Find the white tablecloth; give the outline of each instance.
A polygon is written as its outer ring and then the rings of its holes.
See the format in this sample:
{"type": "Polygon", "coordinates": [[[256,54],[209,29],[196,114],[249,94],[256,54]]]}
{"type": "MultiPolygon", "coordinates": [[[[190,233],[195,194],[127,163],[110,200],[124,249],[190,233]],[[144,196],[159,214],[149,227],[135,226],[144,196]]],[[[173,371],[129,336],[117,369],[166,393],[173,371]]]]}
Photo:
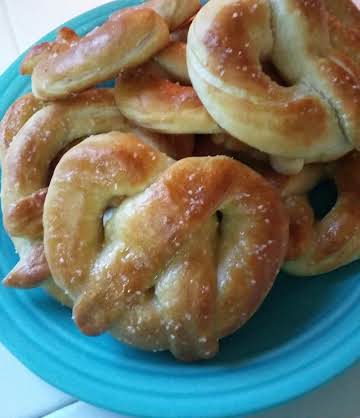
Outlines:
{"type": "MultiPolygon", "coordinates": [[[[22,366],[0,343],[0,418],[36,418],[40,417],[55,418],[121,418],[120,415],[98,409],[77,400],[61,392],[44,382],[22,366]]],[[[0,64],[0,73],[6,68],[17,55],[50,30],[72,17],[105,2],[101,0],[62,0],[58,2],[39,0],[0,0],[0,37],[1,41],[0,64]]],[[[315,391],[287,404],[247,418],[360,418],[360,363],[337,378],[315,391]]]]}

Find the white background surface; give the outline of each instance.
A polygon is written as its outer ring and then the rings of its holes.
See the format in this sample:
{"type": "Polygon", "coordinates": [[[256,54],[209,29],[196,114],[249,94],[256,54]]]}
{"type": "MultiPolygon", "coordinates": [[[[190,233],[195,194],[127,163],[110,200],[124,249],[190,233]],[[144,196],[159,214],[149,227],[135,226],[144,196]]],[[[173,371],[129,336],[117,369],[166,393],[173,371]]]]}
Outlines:
{"type": "MultiPolygon", "coordinates": [[[[78,401],[50,386],[23,367],[0,343],[0,418],[121,418],[120,415],[98,409],[78,401]]],[[[80,13],[106,2],[99,0],[60,0],[59,2],[39,0],[0,0],[0,38],[1,42],[0,59],[0,73],[26,48],[50,30],[80,13]]],[[[257,414],[246,418],[360,418],[360,364],[357,364],[342,375],[315,391],[287,404],[263,413],[257,414]]]]}

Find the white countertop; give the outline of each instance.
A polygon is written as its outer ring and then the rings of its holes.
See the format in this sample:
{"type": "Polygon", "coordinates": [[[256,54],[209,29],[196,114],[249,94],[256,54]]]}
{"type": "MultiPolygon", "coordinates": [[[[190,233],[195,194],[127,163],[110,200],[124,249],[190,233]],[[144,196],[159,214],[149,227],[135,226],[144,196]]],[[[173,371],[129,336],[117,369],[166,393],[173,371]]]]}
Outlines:
{"type": "MultiPolygon", "coordinates": [[[[122,416],[96,408],[72,398],[47,384],[30,372],[21,364],[0,344],[0,418],[121,418],[122,416]]],[[[46,33],[63,22],[89,9],[106,2],[101,0],[63,0],[59,2],[39,0],[0,0],[0,36],[2,47],[0,57],[0,73],[26,48],[46,33]]],[[[291,402],[263,413],[257,414],[246,418],[360,418],[360,362],[343,374],[327,384],[309,394],[291,402]]]]}

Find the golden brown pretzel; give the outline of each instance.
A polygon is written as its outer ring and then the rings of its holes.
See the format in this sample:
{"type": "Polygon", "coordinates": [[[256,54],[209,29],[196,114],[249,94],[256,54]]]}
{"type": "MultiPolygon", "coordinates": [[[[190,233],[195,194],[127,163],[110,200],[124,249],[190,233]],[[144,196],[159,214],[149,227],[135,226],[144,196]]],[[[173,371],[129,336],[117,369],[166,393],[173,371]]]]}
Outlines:
{"type": "Polygon", "coordinates": [[[77,41],[72,42],[72,46],[46,56],[36,65],[32,74],[32,85],[34,94],[39,98],[48,99],[53,99],[65,97],[74,92],[78,92],[104,81],[115,77],[121,70],[133,68],[145,62],[168,44],[169,40],[169,30],[184,22],[198,10],[199,4],[198,0],[180,1],[170,0],[154,0],[141,6],[121,10],[112,15],[105,23],[77,41]]]}
{"type": "MultiPolygon", "coordinates": [[[[13,238],[20,255],[20,261],[5,279],[5,283],[10,286],[21,287],[32,287],[48,278],[49,272],[43,252],[42,237],[42,216],[43,206],[47,191],[50,164],[57,154],[74,140],[93,133],[105,132],[114,129],[128,129],[124,118],[117,109],[111,90],[101,89],[90,90],[66,101],[46,105],[32,115],[28,120],[19,113],[19,124],[26,121],[12,141],[6,153],[2,166],[2,205],[4,226],[13,238]]],[[[23,113],[27,116],[27,107],[23,113]]],[[[24,99],[27,103],[29,96],[24,99]]]]}
{"type": "Polygon", "coordinates": [[[154,58],[156,62],[149,62],[138,68],[121,74],[117,79],[115,89],[115,98],[121,112],[130,120],[139,125],[159,132],[180,134],[191,133],[212,133],[222,131],[210,116],[200,101],[192,86],[179,84],[180,81],[187,83],[188,79],[185,50],[185,45],[180,42],[174,42],[154,58]]]}
{"type": "Polygon", "coordinates": [[[291,274],[299,276],[311,276],[329,272],[360,258],[360,211],[358,203],[360,199],[360,178],[359,174],[360,164],[360,156],[359,152],[354,152],[334,163],[322,165],[308,165],[299,175],[288,177],[277,174],[267,169],[258,170],[275,186],[280,190],[282,196],[290,218],[290,228],[289,249],[283,269],[291,274]],[[321,219],[316,219],[314,212],[307,195],[315,186],[325,179],[333,179],[336,185],[338,197],[334,207],[321,219]]]}
{"type": "MultiPolygon", "coordinates": [[[[360,258],[360,207],[358,203],[360,199],[360,156],[359,152],[353,152],[329,167],[324,177],[333,178],[337,186],[338,196],[335,206],[331,210],[322,220],[313,220],[309,230],[309,239],[305,249],[285,263],[284,270],[294,275],[307,276],[322,274],[336,269],[360,258]]],[[[306,211],[310,204],[303,202],[301,205],[306,211]]]]}
{"type": "Polygon", "coordinates": [[[174,164],[172,160],[128,134],[111,133],[89,138],[68,152],[57,166],[49,188],[44,211],[44,239],[47,259],[56,282],[69,293],[75,304],[73,314],[76,322],[83,332],[93,336],[110,329],[113,335],[130,344],[149,350],[170,349],[177,358],[188,360],[213,357],[218,349],[218,339],[238,329],[255,311],[271,287],[286,251],[288,228],[287,218],[278,194],[263,178],[242,164],[226,157],[192,158],[182,160],[174,164]],[[216,212],[223,214],[221,224],[217,219],[216,212]],[[108,207],[114,208],[104,217],[108,207]]]}
{"type": "Polygon", "coordinates": [[[337,159],[353,148],[360,146],[360,91],[355,62],[332,48],[329,40],[328,21],[323,0],[243,0],[210,0],[197,14],[190,28],[187,49],[189,73],[196,91],[210,114],[221,126],[235,137],[264,152],[286,158],[303,159],[307,162],[323,161],[337,159]],[[282,86],[270,78],[263,70],[268,60],[274,64],[290,87],[282,86]]]}

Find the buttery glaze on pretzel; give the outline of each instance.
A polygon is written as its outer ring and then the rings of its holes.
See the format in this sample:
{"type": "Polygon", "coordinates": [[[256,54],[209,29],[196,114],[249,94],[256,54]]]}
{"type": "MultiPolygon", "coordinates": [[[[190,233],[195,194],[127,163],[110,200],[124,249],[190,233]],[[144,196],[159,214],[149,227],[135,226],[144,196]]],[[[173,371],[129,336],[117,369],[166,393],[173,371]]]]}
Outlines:
{"type": "Polygon", "coordinates": [[[187,52],[189,74],[196,92],[215,121],[233,136],[266,153],[286,158],[302,159],[308,162],[335,160],[360,145],[360,94],[359,81],[356,76],[356,63],[332,47],[329,39],[328,20],[323,0],[211,0],[197,13],[189,32],[187,52]],[[272,80],[263,70],[268,60],[272,62],[290,86],[285,87],[272,80]]]}
{"type": "Polygon", "coordinates": [[[56,282],[74,301],[73,316],[80,329],[87,334],[96,335],[108,330],[125,342],[147,350],[170,350],[178,359],[191,360],[213,357],[218,350],[218,339],[240,328],[256,310],[271,287],[286,252],[288,231],[288,222],[278,194],[263,178],[244,165],[226,157],[188,158],[175,163],[165,155],[142,143],[134,135],[114,133],[89,138],[70,150],[57,166],[49,188],[44,211],[44,239],[47,259],[56,282]],[[222,221],[218,221],[216,212],[222,213],[222,221]]]}
{"type": "Polygon", "coordinates": [[[70,48],[66,47],[50,54],[44,54],[44,59],[40,59],[32,73],[32,86],[34,95],[43,99],[53,99],[66,97],[71,93],[84,90],[101,82],[115,77],[121,70],[133,68],[147,61],[169,43],[169,31],[187,21],[198,9],[200,5],[198,0],[153,0],[142,6],[120,10],[111,16],[108,21],[85,36],[72,42],[70,48]]]}
{"type": "Polygon", "coordinates": [[[202,104],[192,86],[182,84],[178,82],[189,82],[186,63],[185,44],[178,42],[174,42],[157,56],[153,62],[149,62],[136,69],[120,74],[116,81],[115,92],[115,98],[121,112],[130,120],[140,126],[160,132],[166,133],[185,134],[190,133],[207,134],[221,131],[202,104]]]}

